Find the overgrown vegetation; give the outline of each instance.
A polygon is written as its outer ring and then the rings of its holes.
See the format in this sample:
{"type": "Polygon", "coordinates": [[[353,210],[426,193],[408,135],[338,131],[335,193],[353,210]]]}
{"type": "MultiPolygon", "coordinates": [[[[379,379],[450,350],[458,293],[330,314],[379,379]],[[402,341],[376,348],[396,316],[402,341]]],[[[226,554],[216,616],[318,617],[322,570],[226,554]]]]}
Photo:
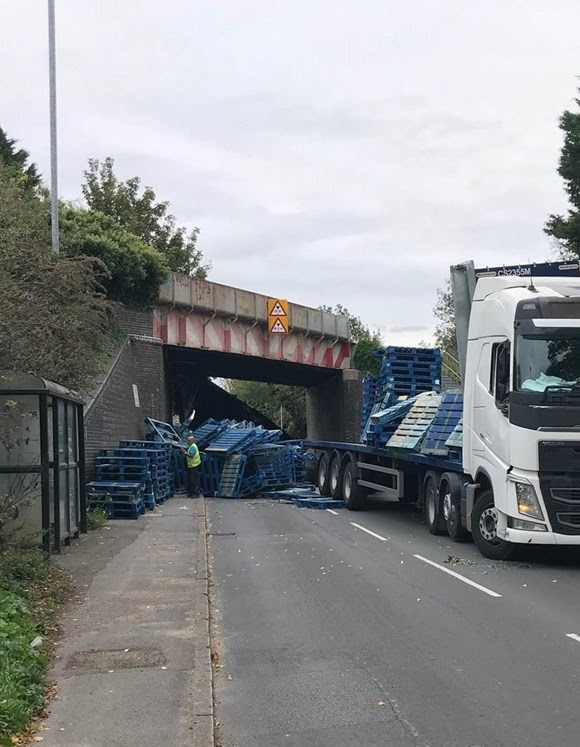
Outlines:
{"type": "Polygon", "coordinates": [[[108,514],[106,510],[102,508],[93,508],[87,512],[87,523],[88,529],[92,531],[101,529],[107,524],[108,520],[108,514]]]}
{"type": "Polygon", "coordinates": [[[0,553],[0,744],[13,745],[12,736],[25,729],[32,716],[43,707],[46,693],[45,671],[49,663],[48,651],[50,646],[44,639],[56,631],[56,619],[59,606],[69,595],[71,588],[70,576],[57,566],[48,564],[40,551],[11,549],[0,553]]]}

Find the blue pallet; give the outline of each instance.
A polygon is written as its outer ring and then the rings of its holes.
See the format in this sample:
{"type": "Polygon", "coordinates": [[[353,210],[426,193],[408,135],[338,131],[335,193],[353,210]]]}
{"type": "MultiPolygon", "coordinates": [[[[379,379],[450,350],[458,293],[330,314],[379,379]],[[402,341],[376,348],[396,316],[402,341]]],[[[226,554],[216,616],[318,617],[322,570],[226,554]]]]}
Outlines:
{"type": "Polygon", "coordinates": [[[431,425],[426,434],[420,453],[439,456],[447,456],[449,452],[449,447],[446,442],[457,427],[462,417],[463,407],[463,395],[459,393],[443,393],[441,403],[431,425]]]}
{"type": "Polygon", "coordinates": [[[247,457],[242,454],[231,454],[225,461],[217,493],[219,497],[228,497],[235,498],[239,497],[242,480],[247,457]]]}

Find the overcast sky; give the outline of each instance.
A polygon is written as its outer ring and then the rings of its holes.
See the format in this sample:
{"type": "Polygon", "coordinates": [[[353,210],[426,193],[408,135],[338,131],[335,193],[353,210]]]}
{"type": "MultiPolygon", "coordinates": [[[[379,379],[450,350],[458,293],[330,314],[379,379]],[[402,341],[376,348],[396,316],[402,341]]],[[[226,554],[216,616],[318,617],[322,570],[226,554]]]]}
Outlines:
{"type": "MultiPolygon", "coordinates": [[[[548,213],[564,210],[567,204],[556,169],[562,137],[557,125],[560,111],[573,105],[580,65],[580,2],[571,0],[224,0],[57,0],[60,191],[63,198],[79,198],[83,170],[89,157],[114,156],[120,177],[138,176],[169,202],[180,223],[201,228],[200,245],[213,267],[211,279],[311,305],[343,303],[395,344],[414,344],[432,333],[435,289],[444,282],[449,265],[471,257],[480,265],[547,259],[552,247],[541,229],[548,213]]],[[[0,54],[0,124],[29,150],[45,175],[49,175],[46,0],[3,0],[0,54]]]]}

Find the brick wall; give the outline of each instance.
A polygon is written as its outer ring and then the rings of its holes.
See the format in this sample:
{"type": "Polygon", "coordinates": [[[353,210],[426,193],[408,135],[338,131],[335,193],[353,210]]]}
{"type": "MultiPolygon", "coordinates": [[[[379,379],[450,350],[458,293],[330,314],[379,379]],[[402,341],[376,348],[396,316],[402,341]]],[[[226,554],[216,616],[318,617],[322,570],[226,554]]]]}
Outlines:
{"type": "Polygon", "coordinates": [[[123,306],[121,306],[114,312],[114,319],[117,325],[125,332],[129,335],[134,335],[151,336],[153,328],[153,314],[151,310],[139,310],[123,306]]]}
{"type": "Polygon", "coordinates": [[[144,418],[149,417],[165,420],[169,417],[170,405],[166,383],[163,348],[160,343],[152,341],[136,340],[129,338],[120,352],[115,362],[85,414],[87,476],[92,480],[94,459],[100,449],[116,447],[120,439],[141,439],[145,437],[144,418]],[[138,407],[136,403],[133,385],[137,386],[138,407]]]}

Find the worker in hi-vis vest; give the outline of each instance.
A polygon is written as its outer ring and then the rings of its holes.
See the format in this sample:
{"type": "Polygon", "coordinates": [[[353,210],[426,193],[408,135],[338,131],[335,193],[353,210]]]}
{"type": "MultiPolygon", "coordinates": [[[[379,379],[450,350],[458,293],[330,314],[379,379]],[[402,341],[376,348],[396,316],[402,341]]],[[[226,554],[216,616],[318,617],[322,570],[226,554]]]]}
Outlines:
{"type": "Polygon", "coordinates": [[[199,449],[195,442],[194,436],[190,435],[187,439],[187,447],[182,450],[186,457],[187,461],[187,489],[189,497],[197,497],[200,493],[199,470],[201,463],[201,457],[199,449]]]}

